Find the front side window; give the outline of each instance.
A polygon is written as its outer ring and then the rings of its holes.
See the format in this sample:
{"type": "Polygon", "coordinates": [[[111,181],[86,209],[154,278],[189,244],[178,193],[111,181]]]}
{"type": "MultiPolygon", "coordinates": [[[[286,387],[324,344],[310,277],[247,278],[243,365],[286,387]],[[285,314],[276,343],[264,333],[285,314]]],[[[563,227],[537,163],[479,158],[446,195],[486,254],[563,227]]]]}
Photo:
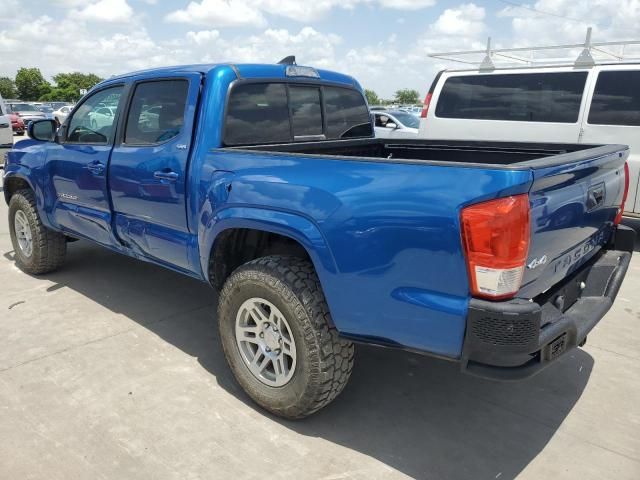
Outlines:
{"type": "Polygon", "coordinates": [[[435,113],[437,117],[444,118],[490,120],[567,123],[577,123],[581,102],[588,72],[554,72],[552,73],[494,74],[452,77],[446,80],[439,97],[435,113]]]}
{"type": "Polygon", "coordinates": [[[640,71],[604,71],[599,73],[593,96],[588,119],[588,124],[640,126],[640,71]]]}
{"type": "Polygon", "coordinates": [[[186,102],[188,93],[188,82],[184,80],[163,80],[137,84],[128,114],[125,132],[124,143],[134,145],[148,145],[161,143],[169,140],[179,135],[183,128],[186,102]]]}
{"type": "Polygon", "coordinates": [[[114,137],[116,114],[123,90],[123,86],[117,86],[98,91],[93,94],[84,101],[72,116],[69,124],[67,136],[67,142],[87,144],[104,144],[114,137]]]}

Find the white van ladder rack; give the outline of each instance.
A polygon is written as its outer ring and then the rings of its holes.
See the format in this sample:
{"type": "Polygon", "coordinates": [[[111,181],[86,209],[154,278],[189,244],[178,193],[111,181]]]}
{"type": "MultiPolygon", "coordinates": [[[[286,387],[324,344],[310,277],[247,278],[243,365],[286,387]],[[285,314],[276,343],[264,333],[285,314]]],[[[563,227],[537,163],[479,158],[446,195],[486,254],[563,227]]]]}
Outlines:
{"type": "Polygon", "coordinates": [[[428,57],[476,66],[482,71],[489,71],[501,67],[512,67],[518,65],[523,65],[533,67],[572,64],[576,67],[589,67],[603,63],[622,63],[640,61],[640,40],[601,42],[591,42],[592,27],[588,27],[585,44],[576,44],[545,46],[495,49],[491,49],[491,37],[488,38],[486,50],[477,50],[435,53],[429,54],[428,57]],[[556,56],[558,51],[569,50],[568,54],[574,56],[556,56]],[[575,58],[576,49],[581,49],[579,56],[575,58]],[[478,59],[484,54],[483,60],[473,60],[478,59]]]}

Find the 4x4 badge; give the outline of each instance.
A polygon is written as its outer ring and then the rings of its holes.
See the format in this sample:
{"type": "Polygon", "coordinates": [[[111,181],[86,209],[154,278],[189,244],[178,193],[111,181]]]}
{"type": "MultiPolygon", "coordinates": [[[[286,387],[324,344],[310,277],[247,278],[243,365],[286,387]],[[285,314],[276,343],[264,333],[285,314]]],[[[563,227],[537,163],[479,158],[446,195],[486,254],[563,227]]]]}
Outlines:
{"type": "Polygon", "coordinates": [[[537,267],[546,263],[547,263],[547,257],[548,256],[544,255],[539,258],[535,258],[528,263],[530,264],[526,267],[532,270],[537,267]]]}
{"type": "Polygon", "coordinates": [[[547,261],[547,257],[548,256],[544,255],[542,257],[534,259],[527,265],[527,268],[531,269],[535,269],[537,267],[546,263],[547,261]]]}

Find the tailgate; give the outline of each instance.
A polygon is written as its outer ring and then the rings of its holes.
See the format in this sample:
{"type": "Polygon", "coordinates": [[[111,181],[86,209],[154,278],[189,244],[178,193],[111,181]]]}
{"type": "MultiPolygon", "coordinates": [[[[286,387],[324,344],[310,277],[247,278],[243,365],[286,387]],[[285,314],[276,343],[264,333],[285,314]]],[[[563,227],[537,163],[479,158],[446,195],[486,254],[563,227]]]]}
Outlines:
{"type": "Polygon", "coordinates": [[[531,298],[545,291],[560,281],[594,256],[608,240],[613,229],[613,223],[622,201],[625,179],[624,164],[628,155],[628,147],[616,145],[590,148],[582,151],[549,157],[542,162],[531,161],[534,181],[529,192],[531,241],[522,286],[517,297],[531,298]]]}

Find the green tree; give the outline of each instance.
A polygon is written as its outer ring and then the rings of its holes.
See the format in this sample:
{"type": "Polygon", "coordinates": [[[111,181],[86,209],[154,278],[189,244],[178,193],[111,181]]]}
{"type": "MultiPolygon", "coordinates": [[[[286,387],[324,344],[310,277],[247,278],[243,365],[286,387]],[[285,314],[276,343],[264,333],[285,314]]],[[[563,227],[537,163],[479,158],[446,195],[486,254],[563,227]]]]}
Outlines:
{"type": "Polygon", "coordinates": [[[15,98],[17,94],[14,81],[8,77],[0,77],[0,96],[5,99],[10,98],[15,98]]]}
{"type": "Polygon", "coordinates": [[[23,100],[31,101],[39,98],[49,92],[50,88],[50,84],[45,80],[38,68],[23,68],[25,67],[19,69],[16,75],[15,82],[18,97],[23,100]]]}
{"type": "Polygon", "coordinates": [[[380,103],[380,99],[374,90],[366,89],[364,90],[367,101],[370,106],[373,105],[379,105],[380,103]]]}
{"type": "Polygon", "coordinates": [[[54,76],[53,79],[56,85],[47,93],[41,96],[39,100],[50,101],[70,101],[75,102],[81,97],[80,93],[80,89],[87,89],[87,91],[103,79],[92,73],[87,74],[76,72],[70,73],[61,73],[54,76]]]}
{"type": "Polygon", "coordinates": [[[419,94],[418,90],[408,89],[403,89],[395,91],[395,102],[402,104],[415,104],[420,103],[419,94]]]}

